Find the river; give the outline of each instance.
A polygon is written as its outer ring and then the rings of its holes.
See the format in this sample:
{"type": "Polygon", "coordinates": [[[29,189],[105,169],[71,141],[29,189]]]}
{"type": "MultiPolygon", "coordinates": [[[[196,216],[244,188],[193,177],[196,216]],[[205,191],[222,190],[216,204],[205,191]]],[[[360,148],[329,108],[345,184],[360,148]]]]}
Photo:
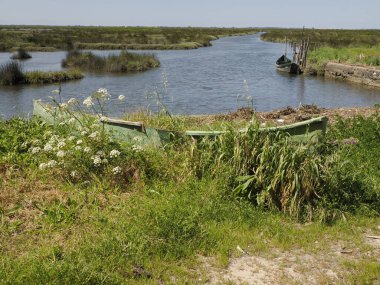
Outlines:
{"type": "MultiPolygon", "coordinates": [[[[287,106],[297,107],[301,104],[315,104],[322,107],[335,108],[339,107],[370,106],[380,102],[380,89],[371,88],[320,78],[305,76],[293,76],[276,71],[274,64],[276,60],[284,51],[284,45],[261,41],[259,35],[228,37],[214,41],[212,47],[190,50],[154,51],[161,63],[161,67],[147,72],[124,75],[96,74],[87,74],[83,80],[62,83],[62,96],[64,100],[74,97],[82,100],[99,88],[107,88],[112,97],[108,105],[108,115],[118,116],[126,110],[130,111],[147,107],[155,109],[157,105],[156,97],[151,95],[156,91],[170,112],[176,114],[202,114],[225,113],[244,106],[252,106],[258,111],[267,111],[287,106]],[[116,98],[121,94],[126,97],[125,103],[120,104],[116,98]]],[[[33,98],[49,102],[52,90],[57,89],[57,85],[21,85],[23,86],[0,87],[0,116],[7,118],[17,115],[31,115],[33,98]]],[[[65,52],[32,52],[32,59],[22,62],[23,70],[61,70],[60,62],[65,56],[65,52]]],[[[8,62],[10,53],[0,53],[0,64],[8,62]]],[[[98,54],[116,53],[120,51],[93,51],[98,54]]]]}

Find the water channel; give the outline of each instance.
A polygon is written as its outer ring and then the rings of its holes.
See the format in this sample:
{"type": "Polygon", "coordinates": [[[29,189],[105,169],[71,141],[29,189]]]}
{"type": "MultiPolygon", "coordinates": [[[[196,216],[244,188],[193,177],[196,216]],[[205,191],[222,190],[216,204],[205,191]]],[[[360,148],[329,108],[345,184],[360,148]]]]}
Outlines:
{"type": "MultiPolygon", "coordinates": [[[[134,110],[147,107],[156,108],[156,101],[153,92],[157,91],[170,112],[176,114],[203,114],[224,113],[235,111],[238,107],[253,105],[257,111],[267,111],[287,106],[295,107],[301,104],[315,104],[319,106],[334,108],[338,107],[371,106],[380,102],[380,89],[371,88],[320,78],[305,76],[292,76],[276,71],[274,64],[276,60],[284,51],[284,45],[261,41],[259,35],[228,37],[214,41],[212,47],[191,50],[151,51],[160,59],[161,67],[147,72],[124,75],[96,74],[87,74],[83,80],[62,83],[62,97],[66,100],[73,97],[82,100],[99,88],[107,88],[112,97],[109,103],[110,116],[119,116],[126,110],[134,110]],[[125,104],[120,104],[116,98],[121,94],[126,96],[125,104]]],[[[31,115],[33,98],[49,102],[52,90],[57,89],[57,85],[19,85],[21,86],[0,87],[0,116],[7,118],[17,115],[31,115]]],[[[61,70],[61,61],[65,56],[65,52],[31,52],[33,58],[22,63],[24,70],[61,70]]],[[[8,62],[10,53],[0,53],[0,64],[8,62]]],[[[116,53],[120,51],[93,51],[98,54],[116,53]]]]}

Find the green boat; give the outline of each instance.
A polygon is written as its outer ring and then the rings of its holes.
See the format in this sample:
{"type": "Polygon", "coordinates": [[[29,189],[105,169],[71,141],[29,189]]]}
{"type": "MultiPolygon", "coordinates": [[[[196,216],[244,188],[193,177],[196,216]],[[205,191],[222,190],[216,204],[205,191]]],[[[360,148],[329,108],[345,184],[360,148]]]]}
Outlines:
{"type": "MultiPolygon", "coordinates": [[[[145,146],[150,146],[159,147],[171,141],[175,138],[186,137],[190,137],[196,139],[201,139],[207,137],[215,137],[226,133],[226,131],[210,131],[188,130],[183,132],[177,131],[165,130],[154,128],[146,127],[143,122],[135,122],[103,117],[99,120],[104,124],[104,129],[117,139],[132,142],[136,145],[145,146]]],[[[328,120],[327,117],[319,117],[288,125],[273,127],[259,128],[259,132],[275,132],[279,131],[289,134],[293,140],[300,141],[317,140],[325,135],[328,120]]],[[[33,101],[33,114],[40,117],[47,122],[51,124],[55,124],[56,120],[53,114],[48,110],[49,106],[39,101],[33,101]]],[[[238,131],[242,132],[246,132],[247,128],[242,129],[238,131]]]]}

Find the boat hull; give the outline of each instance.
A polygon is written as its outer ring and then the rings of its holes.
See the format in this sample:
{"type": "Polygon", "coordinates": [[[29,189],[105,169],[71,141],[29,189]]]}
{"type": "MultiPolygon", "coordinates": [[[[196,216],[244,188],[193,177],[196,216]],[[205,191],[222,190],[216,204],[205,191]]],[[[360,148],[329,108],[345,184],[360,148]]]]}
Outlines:
{"type": "MultiPolygon", "coordinates": [[[[183,132],[172,131],[153,128],[146,128],[142,122],[132,122],[116,119],[105,118],[100,121],[104,124],[105,130],[115,138],[119,140],[133,143],[135,145],[139,145],[143,147],[148,146],[158,147],[166,144],[177,138],[190,137],[194,139],[200,139],[208,137],[216,137],[224,134],[228,131],[208,131],[190,130],[183,132]]],[[[291,139],[297,141],[303,141],[318,140],[325,135],[328,120],[327,117],[320,117],[284,126],[264,128],[259,128],[259,132],[263,133],[274,132],[282,132],[290,135],[291,139]]],[[[33,101],[33,114],[40,117],[45,121],[53,125],[57,123],[55,116],[48,111],[47,105],[42,103],[39,101],[33,101]]],[[[246,132],[247,128],[239,130],[239,132],[246,132]]]]}

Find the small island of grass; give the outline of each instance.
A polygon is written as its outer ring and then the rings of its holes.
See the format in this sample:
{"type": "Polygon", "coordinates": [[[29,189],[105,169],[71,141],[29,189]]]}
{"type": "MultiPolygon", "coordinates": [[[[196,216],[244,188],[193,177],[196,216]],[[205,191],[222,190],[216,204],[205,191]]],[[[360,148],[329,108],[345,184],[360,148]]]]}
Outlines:
{"type": "Polygon", "coordinates": [[[23,72],[21,65],[17,62],[10,62],[0,66],[0,85],[8,85],[31,84],[45,84],[61,82],[72,80],[82,79],[84,76],[80,71],[76,69],[72,69],[67,71],[35,71],[23,72]]]}
{"type": "Polygon", "coordinates": [[[98,56],[91,52],[83,52],[75,50],[68,52],[66,58],[62,62],[62,67],[77,68],[88,71],[97,72],[139,72],[148,70],[152,68],[159,67],[160,63],[158,59],[152,54],[139,54],[123,51],[118,55],[98,56]]]}

